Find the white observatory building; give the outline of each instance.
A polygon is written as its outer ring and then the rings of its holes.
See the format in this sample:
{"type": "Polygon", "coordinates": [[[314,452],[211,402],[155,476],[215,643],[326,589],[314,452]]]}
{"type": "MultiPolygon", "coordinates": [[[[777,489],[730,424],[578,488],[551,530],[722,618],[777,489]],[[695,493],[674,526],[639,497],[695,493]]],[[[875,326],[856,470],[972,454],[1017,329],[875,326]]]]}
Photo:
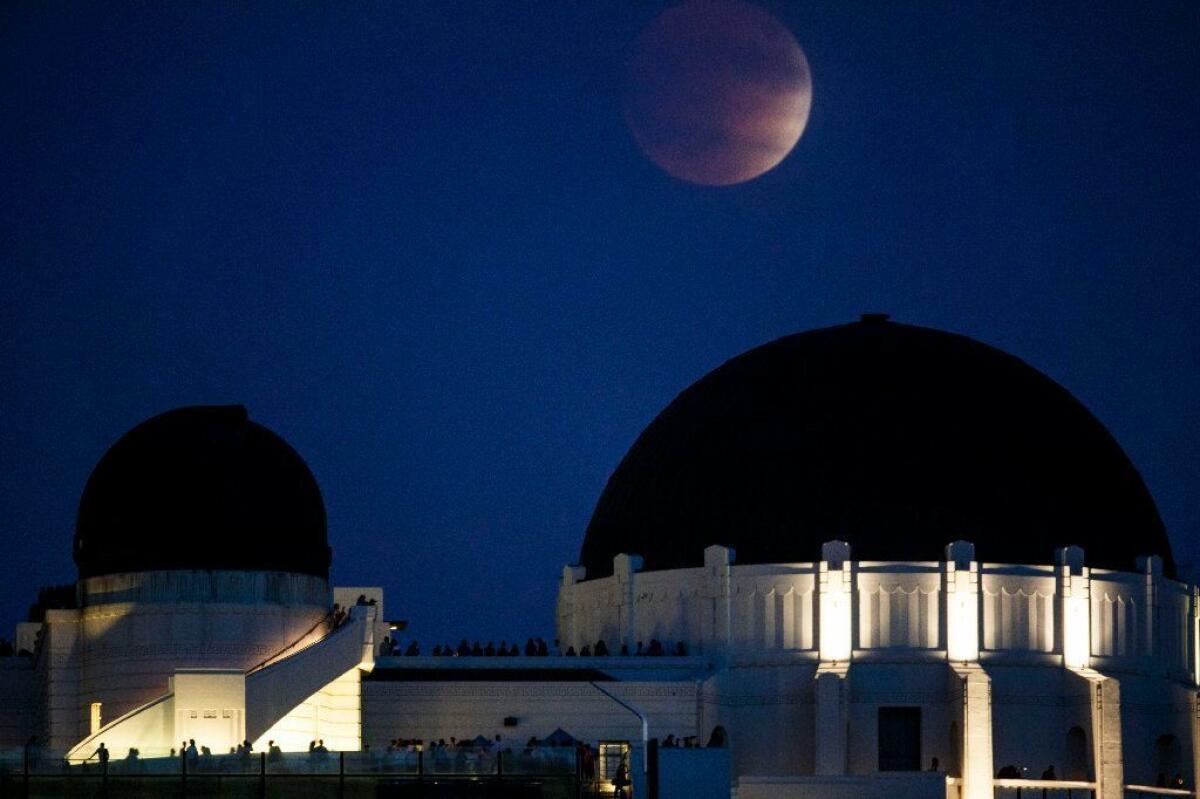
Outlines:
{"type": "Polygon", "coordinates": [[[580,557],[561,572],[555,633],[560,649],[545,656],[433,656],[424,640],[420,656],[380,655],[382,593],[374,588],[331,589],[324,509],[316,482],[293,449],[237,408],[187,408],[153,418],[123,436],[97,466],[83,493],[75,538],[76,602],[18,630],[18,645],[34,653],[0,665],[0,733],[6,746],[36,734],[64,756],[96,745],[166,747],[185,737],[232,741],[274,738],[297,750],[318,734],[336,749],[382,748],[394,738],[435,739],[468,731],[522,739],[561,727],[583,742],[627,745],[636,762],[645,755],[643,735],[724,741],[718,792],[744,799],[943,796],[991,799],[1045,774],[1103,799],[1133,795],[1193,795],[1200,762],[1196,589],[1179,571],[1156,506],[1134,466],[1104,426],[1060,385],[1016,358],[968,338],[866,315],[859,322],[787,336],[735,357],[682,392],[644,430],[610,478],[585,533],[580,557]],[[333,601],[350,606],[361,593],[377,604],[355,606],[340,627],[327,623],[333,601]]]}

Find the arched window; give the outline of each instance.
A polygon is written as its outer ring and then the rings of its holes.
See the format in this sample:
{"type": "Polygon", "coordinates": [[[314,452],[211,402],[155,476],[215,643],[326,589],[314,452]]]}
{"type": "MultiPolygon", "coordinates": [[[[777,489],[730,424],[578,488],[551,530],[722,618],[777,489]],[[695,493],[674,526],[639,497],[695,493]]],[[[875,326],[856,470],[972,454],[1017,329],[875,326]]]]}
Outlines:
{"type": "Polygon", "coordinates": [[[1090,776],[1090,759],[1086,734],[1080,726],[1074,726],[1068,731],[1066,739],[1066,761],[1063,774],[1063,779],[1074,780],[1088,780],[1090,776]]]}

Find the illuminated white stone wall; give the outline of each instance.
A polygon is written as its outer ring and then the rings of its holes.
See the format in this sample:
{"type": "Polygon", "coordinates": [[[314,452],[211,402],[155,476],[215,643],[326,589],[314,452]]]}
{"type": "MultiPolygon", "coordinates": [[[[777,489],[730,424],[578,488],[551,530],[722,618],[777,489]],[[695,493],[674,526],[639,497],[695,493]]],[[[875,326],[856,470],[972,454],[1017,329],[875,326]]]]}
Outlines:
{"type": "Polygon", "coordinates": [[[1035,779],[1052,762],[1061,777],[1070,769],[1095,782],[1101,798],[1119,793],[1118,784],[1153,784],[1165,768],[1191,785],[1200,760],[1200,716],[1196,691],[1200,642],[1196,588],[1164,577],[1160,558],[1148,556],[1129,572],[1087,567],[1086,553],[1075,546],[1059,550],[1049,565],[979,563],[970,542],[949,543],[943,562],[856,562],[845,543],[829,542],[816,562],[740,566],[732,550],[710,546],[704,567],[639,574],[635,558],[625,558],[622,577],[587,580],[583,568],[569,567],[559,588],[558,623],[564,649],[607,639],[632,619],[635,640],[659,639],[670,649],[676,641],[718,660],[716,675],[704,683],[704,724],[718,719],[730,729],[735,775],[867,774],[875,769],[876,712],[883,706],[919,706],[922,710],[922,757],[961,777],[964,798],[992,797],[992,776],[1004,765],[1016,765],[1035,779]],[[784,742],[778,755],[745,745],[746,740],[784,742]]]}
{"type": "Polygon", "coordinates": [[[166,693],[170,676],[179,669],[247,669],[305,635],[328,611],[331,596],[328,583],[320,577],[287,573],[226,571],[164,571],[108,575],[83,579],[79,584],[80,610],[48,611],[42,650],[37,660],[38,680],[45,709],[39,737],[54,751],[67,751],[90,732],[91,703],[100,702],[103,724],[166,693]]]}

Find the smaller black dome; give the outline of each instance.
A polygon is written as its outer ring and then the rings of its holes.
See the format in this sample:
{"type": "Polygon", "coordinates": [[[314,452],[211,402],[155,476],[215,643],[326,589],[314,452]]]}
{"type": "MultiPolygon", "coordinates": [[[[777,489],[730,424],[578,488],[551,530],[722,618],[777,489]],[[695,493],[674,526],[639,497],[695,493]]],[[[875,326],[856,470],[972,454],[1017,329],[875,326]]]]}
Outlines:
{"type": "Polygon", "coordinates": [[[243,406],[197,406],[172,410],[145,421],[125,434],[106,452],[89,477],[80,502],[75,531],[74,556],[81,578],[112,573],[158,570],[246,570],[302,573],[327,578],[331,559],[323,500],[313,475],[295,450],[273,432],[250,420],[243,406]]]}

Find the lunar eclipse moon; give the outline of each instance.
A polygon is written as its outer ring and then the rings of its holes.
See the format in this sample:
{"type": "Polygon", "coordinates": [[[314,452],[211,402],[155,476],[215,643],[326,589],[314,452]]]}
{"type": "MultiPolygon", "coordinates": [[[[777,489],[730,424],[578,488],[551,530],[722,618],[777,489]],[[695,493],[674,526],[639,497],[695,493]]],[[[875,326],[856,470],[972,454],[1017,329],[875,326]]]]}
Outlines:
{"type": "Polygon", "coordinates": [[[625,117],[637,145],[649,159],[672,176],[699,185],[726,186],[752,180],[778,165],[798,142],[808,119],[812,97],[809,65],[794,36],[780,21],[763,9],[737,0],[689,0],[664,11],[640,34],[629,62],[625,117]]]}

